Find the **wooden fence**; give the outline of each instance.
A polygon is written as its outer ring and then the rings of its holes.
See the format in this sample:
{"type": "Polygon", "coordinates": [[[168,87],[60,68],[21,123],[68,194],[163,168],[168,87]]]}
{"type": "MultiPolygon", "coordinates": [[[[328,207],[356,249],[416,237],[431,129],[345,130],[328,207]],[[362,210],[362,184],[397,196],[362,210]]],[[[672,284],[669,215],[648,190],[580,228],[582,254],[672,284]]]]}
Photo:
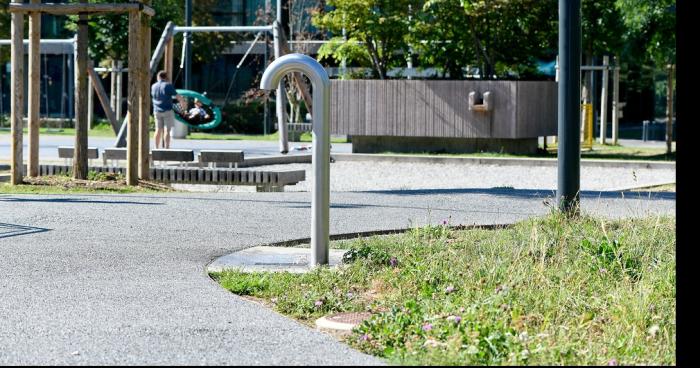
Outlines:
{"type": "Polygon", "coordinates": [[[555,82],[542,81],[396,80],[332,80],[331,131],[335,134],[345,134],[357,136],[436,137],[459,138],[494,138],[511,139],[530,138],[557,134],[557,86],[555,82]],[[479,96],[486,92],[491,92],[493,104],[492,111],[477,111],[469,109],[469,95],[473,90],[479,96]]]}

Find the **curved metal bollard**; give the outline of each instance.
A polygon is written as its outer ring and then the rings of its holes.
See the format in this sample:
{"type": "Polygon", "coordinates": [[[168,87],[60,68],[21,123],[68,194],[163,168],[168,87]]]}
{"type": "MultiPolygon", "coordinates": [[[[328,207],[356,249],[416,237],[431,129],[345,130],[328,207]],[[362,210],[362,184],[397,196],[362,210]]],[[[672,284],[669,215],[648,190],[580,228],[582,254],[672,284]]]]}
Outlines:
{"type": "Polygon", "coordinates": [[[330,173],[330,80],[326,71],[316,60],[308,56],[300,54],[288,54],[277,59],[264,71],[260,85],[262,89],[271,90],[276,88],[283,77],[288,73],[297,72],[303,73],[311,80],[313,89],[312,156],[314,181],[312,188],[312,216],[311,251],[310,266],[327,265],[329,261],[329,209],[330,173]]]}

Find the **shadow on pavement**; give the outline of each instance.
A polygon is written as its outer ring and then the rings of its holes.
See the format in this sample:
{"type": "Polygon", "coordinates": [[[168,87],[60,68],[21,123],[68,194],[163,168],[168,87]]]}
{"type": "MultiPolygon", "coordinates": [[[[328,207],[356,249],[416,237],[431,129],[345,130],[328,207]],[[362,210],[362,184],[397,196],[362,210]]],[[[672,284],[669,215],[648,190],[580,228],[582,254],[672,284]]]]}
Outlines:
{"type": "Polygon", "coordinates": [[[0,223],[0,238],[6,238],[19,236],[24,235],[39,233],[50,231],[52,229],[41,228],[26,226],[11,224],[4,223],[0,223]]]}
{"type": "MultiPolygon", "coordinates": [[[[556,191],[551,190],[531,189],[495,188],[467,188],[463,189],[428,189],[406,190],[391,190],[361,191],[364,193],[385,194],[389,195],[410,196],[426,195],[445,194],[482,194],[511,197],[526,198],[552,198],[556,197],[556,191]]],[[[676,192],[652,192],[610,191],[581,191],[581,198],[632,199],[661,200],[676,200],[676,192]]]]}
{"type": "Polygon", "coordinates": [[[162,205],[163,203],[142,202],[130,201],[111,201],[93,200],[89,200],[78,198],[33,198],[11,197],[0,197],[0,202],[34,202],[57,203],[67,203],[90,204],[121,204],[144,205],[162,205]]]}

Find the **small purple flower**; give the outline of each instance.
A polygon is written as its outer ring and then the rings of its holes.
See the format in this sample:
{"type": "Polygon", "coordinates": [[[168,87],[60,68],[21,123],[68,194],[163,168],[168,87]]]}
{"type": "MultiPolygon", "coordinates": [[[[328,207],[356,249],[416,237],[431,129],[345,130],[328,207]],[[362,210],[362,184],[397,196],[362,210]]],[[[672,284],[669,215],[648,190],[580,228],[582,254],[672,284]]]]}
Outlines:
{"type": "Polygon", "coordinates": [[[428,331],[432,330],[432,325],[429,323],[427,323],[423,325],[422,328],[423,331],[428,331]]]}
{"type": "Polygon", "coordinates": [[[599,271],[602,275],[603,274],[607,273],[607,270],[604,268],[600,268],[599,271]]]}
{"type": "Polygon", "coordinates": [[[455,289],[455,287],[451,285],[450,285],[446,287],[445,292],[449,294],[450,293],[452,293],[455,289]]]}
{"type": "Polygon", "coordinates": [[[613,359],[610,360],[607,365],[610,366],[617,366],[618,364],[617,360],[613,358],[613,359]]]}
{"type": "Polygon", "coordinates": [[[398,263],[398,261],[396,257],[391,257],[389,262],[391,267],[396,267],[398,263]]]}
{"type": "Polygon", "coordinates": [[[353,298],[354,294],[352,292],[348,292],[346,295],[347,298],[349,299],[353,298]]]}
{"type": "Polygon", "coordinates": [[[442,223],[442,225],[447,225],[448,223],[448,221],[447,220],[443,220],[442,223]]]}
{"type": "Polygon", "coordinates": [[[363,341],[367,341],[369,340],[369,336],[367,334],[363,334],[361,337],[362,342],[363,341]]]}
{"type": "Polygon", "coordinates": [[[452,315],[450,316],[448,316],[447,319],[449,321],[451,321],[457,324],[459,324],[461,322],[461,318],[460,316],[452,315]]]}
{"type": "Polygon", "coordinates": [[[322,306],[323,302],[320,300],[318,300],[314,303],[316,307],[318,307],[322,306]]]}

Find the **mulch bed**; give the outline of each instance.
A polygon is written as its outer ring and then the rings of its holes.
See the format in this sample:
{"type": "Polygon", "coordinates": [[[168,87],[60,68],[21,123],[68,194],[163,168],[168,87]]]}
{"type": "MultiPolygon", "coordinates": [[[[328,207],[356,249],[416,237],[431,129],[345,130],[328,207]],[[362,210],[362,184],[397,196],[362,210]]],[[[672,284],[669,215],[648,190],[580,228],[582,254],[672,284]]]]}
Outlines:
{"type": "Polygon", "coordinates": [[[27,185],[50,186],[58,187],[66,189],[79,188],[85,189],[106,190],[120,190],[127,189],[144,188],[161,191],[175,191],[174,189],[166,185],[159,183],[139,180],[138,187],[131,187],[126,185],[126,180],[122,177],[120,177],[115,174],[106,174],[99,180],[85,180],[75,179],[65,176],[54,176],[24,177],[23,182],[27,185]]]}

